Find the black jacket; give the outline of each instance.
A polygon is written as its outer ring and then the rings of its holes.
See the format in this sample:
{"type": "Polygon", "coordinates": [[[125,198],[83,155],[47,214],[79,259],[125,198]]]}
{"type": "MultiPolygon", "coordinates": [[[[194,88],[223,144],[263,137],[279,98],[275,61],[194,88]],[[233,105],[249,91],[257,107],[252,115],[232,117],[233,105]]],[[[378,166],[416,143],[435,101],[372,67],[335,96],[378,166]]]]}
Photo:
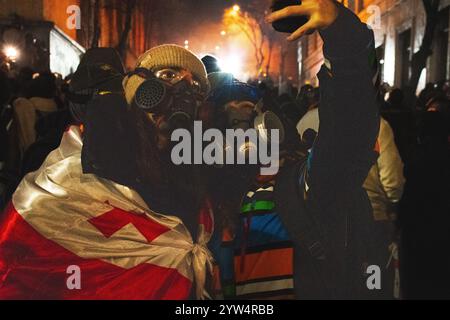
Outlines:
{"type": "Polygon", "coordinates": [[[373,222],[370,204],[362,185],[375,158],[374,149],[379,127],[379,120],[376,91],[374,87],[375,63],[373,32],[350,11],[339,4],[339,15],[335,22],[320,33],[324,42],[324,55],[328,62],[323,65],[318,75],[320,83],[320,129],[304,171],[297,167],[282,174],[279,179],[287,179],[292,191],[297,193],[297,199],[289,199],[291,192],[286,192],[286,187],[281,187],[284,181],[277,181],[277,189],[280,184],[277,202],[278,211],[295,245],[295,281],[296,295],[298,299],[311,298],[327,299],[332,298],[367,298],[373,296],[375,292],[367,289],[365,272],[368,265],[380,263],[371,259],[371,249],[377,243],[372,243],[372,226],[373,222]],[[320,240],[325,259],[315,259],[305,245],[304,232],[304,219],[299,218],[301,214],[306,214],[316,223],[320,234],[320,240]],[[297,204],[297,211],[285,207],[286,200],[297,204]]]}

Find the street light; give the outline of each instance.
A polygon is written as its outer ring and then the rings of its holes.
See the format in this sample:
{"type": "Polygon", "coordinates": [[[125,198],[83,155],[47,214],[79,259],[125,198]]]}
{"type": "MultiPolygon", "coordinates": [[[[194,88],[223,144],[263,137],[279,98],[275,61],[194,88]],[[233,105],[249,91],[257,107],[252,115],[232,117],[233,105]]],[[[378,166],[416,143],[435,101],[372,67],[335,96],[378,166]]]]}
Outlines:
{"type": "Polygon", "coordinates": [[[237,5],[234,5],[231,9],[230,11],[229,9],[229,14],[234,17],[238,16],[240,9],[241,8],[237,5]]]}
{"type": "Polygon", "coordinates": [[[20,54],[18,49],[16,47],[9,45],[8,45],[4,47],[3,51],[8,60],[15,62],[17,58],[18,58],[20,54]]]}
{"type": "Polygon", "coordinates": [[[227,72],[233,74],[236,78],[240,78],[242,75],[243,60],[241,56],[241,55],[236,52],[232,52],[231,54],[224,56],[219,59],[219,66],[222,71],[227,72]]]}

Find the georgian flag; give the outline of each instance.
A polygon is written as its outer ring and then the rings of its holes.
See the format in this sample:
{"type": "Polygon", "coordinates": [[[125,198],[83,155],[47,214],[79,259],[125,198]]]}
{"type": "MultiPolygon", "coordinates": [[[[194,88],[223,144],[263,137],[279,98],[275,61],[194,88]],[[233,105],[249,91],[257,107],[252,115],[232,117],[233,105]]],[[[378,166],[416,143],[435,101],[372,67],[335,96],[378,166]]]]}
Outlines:
{"type": "Polygon", "coordinates": [[[212,257],[206,246],[213,231],[213,217],[209,204],[200,214],[200,226],[196,244],[179,218],[152,211],[134,190],[90,174],[83,174],[81,164],[82,135],[80,128],[73,126],[64,135],[59,148],[51,152],[40,169],[27,175],[21,182],[0,221],[0,299],[187,299],[194,284],[197,298],[203,298],[208,295],[204,289],[207,272],[211,269],[212,257]],[[73,269],[79,270],[79,284],[75,288],[70,283],[73,269]]]}

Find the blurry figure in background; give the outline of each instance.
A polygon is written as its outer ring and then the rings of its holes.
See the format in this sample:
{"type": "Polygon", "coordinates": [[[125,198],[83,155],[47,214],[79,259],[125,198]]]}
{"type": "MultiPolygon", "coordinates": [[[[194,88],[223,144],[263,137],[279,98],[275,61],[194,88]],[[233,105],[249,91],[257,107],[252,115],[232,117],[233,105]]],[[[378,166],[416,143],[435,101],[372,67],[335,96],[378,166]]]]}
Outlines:
{"type": "Polygon", "coordinates": [[[207,73],[208,74],[216,72],[220,72],[221,70],[219,66],[219,62],[217,58],[211,55],[205,55],[201,60],[203,63],[206,69],[207,73]]]}
{"type": "Polygon", "coordinates": [[[285,79],[281,79],[281,76],[280,79],[278,89],[278,96],[287,95],[290,97],[295,98],[298,92],[298,88],[294,86],[291,76],[285,79]]]}
{"type": "Polygon", "coordinates": [[[396,145],[402,159],[403,163],[407,163],[411,149],[415,142],[416,132],[414,119],[411,106],[404,105],[404,95],[401,89],[395,88],[389,93],[389,97],[385,105],[385,109],[381,111],[382,116],[389,124],[393,131],[396,145]]]}
{"type": "MultiPolygon", "coordinates": [[[[399,298],[400,296],[398,282],[399,284],[398,263],[391,256],[397,254],[397,244],[394,238],[395,234],[394,226],[397,216],[397,205],[402,195],[405,180],[403,176],[403,164],[395,144],[392,130],[386,120],[380,118],[380,128],[376,145],[375,150],[378,154],[377,161],[371,168],[363,186],[367,193],[373,210],[374,225],[377,230],[374,234],[377,238],[372,240],[376,244],[377,260],[381,268],[389,269],[384,274],[381,285],[380,298],[386,299],[399,298]]],[[[308,113],[298,122],[297,128],[303,144],[306,148],[311,149],[319,131],[319,108],[317,107],[307,112],[308,113]]]]}
{"type": "MultiPolygon", "coordinates": [[[[0,70],[0,127],[0,171],[3,167],[7,158],[8,148],[8,128],[11,121],[12,111],[11,107],[9,103],[12,95],[10,82],[6,72],[0,70]]],[[[1,203],[0,206],[1,209],[1,203]]]]}
{"type": "Polygon", "coordinates": [[[387,107],[387,101],[386,101],[389,96],[389,94],[392,90],[392,88],[388,83],[384,82],[379,87],[379,98],[380,110],[382,111],[386,109],[387,107]]]}
{"type": "Polygon", "coordinates": [[[426,105],[429,100],[434,96],[436,92],[435,87],[433,83],[427,83],[424,88],[419,94],[416,107],[417,111],[420,112],[426,111],[426,105]]]}
{"type": "Polygon", "coordinates": [[[319,88],[315,88],[308,84],[301,87],[296,99],[299,105],[302,112],[302,117],[308,110],[312,109],[317,106],[320,97],[319,96],[319,88]]]}
{"type": "Polygon", "coordinates": [[[21,177],[30,172],[38,169],[51,151],[58,147],[62,136],[65,130],[72,124],[79,125],[83,124],[83,120],[90,101],[98,94],[105,92],[122,92],[122,82],[125,72],[123,64],[120,57],[115,49],[111,48],[93,48],[86,51],[83,56],[77,69],[71,77],[70,81],[64,92],[66,107],[50,114],[40,119],[36,125],[36,131],[39,137],[37,141],[28,148],[23,159],[21,177]]]}
{"type": "Polygon", "coordinates": [[[446,98],[450,99],[450,84],[448,80],[441,80],[436,83],[436,95],[439,96],[448,97],[446,98]]]}
{"type": "Polygon", "coordinates": [[[49,113],[57,110],[55,78],[53,74],[49,72],[45,73],[42,73],[32,80],[32,81],[28,95],[29,98],[18,98],[13,102],[14,120],[13,124],[17,129],[16,143],[19,149],[19,159],[22,159],[23,155],[28,147],[36,140],[36,133],[35,126],[38,119],[49,113]]]}
{"type": "Polygon", "coordinates": [[[376,234],[379,238],[377,242],[385,244],[378,248],[378,259],[381,263],[380,267],[387,269],[385,276],[381,281],[384,295],[382,297],[388,299],[394,298],[399,299],[400,295],[398,260],[398,243],[396,236],[395,224],[398,214],[398,203],[401,198],[405,181],[403,174],[403,163],[395,143],[393,132],[387,121],[382,118],[380,120],[380,129],[377,141],[376,149],[378,156],[376,163],[371,168],[363,186],[369,197],[373,211],[374,218],[376,222],[375,225],[378,230],[376,234]]]}
{"type": "Polygon", "coordinates": [[[399,211],[399,225],[401,232],[400,259],[402,292],[405,299],[450,299],[450,279],[447,275],[450,268],[450,208],[450,164],[449,125],[448,118],[440,111],[441,107],[432,103],[428,107],[431,112],[425,112],[420,116],[418,140],[412,151],[410,160],[405,165],[405,174],[406,180],[403,197],[400,202],[399,211]]]}
{"type": "Polygon", "coordinates": [[[390,91],[388,96],[387,103],[387,111],[401,111],[405,109],[404,102],[404,95],[402,90],[397,88],[395,88],[391,91],[390,91]]]}
{"type": "MultiPolygon", "coordinates": [[[[36,127],[38,120],[52,112],[56,111],[58,107],[56,96],[56,88],[54,74],[47,72],[36,76],[31,81],[28,87],[26,80],[22,84],[15,81],[10,81],[12,84],[12,108],[7,107],[4,111],[2,122],[6,125],[7,137],[5,164],[2,170],[2,175],[7,177],[6,186],[3,195],[5,202],[0,205],[0,209],[4,206],[20,180],[20,176],[21,165],[24,155],[29,146],[36,141],[37,136],[36,127]],[[17,95],[23,93],[25,97],[19,97],[14,100],[17,95]]],[[[22,75],[26,79],[25,75],[29,74],[27,70],[22,70],[22,75]]]]}
{"type": "Polygon", "coordinates": [[[8,145],[7,142],[7,127],[11,117],[11,108],[9,104],[12,95],[10,82],[6,72],[0,70],[0,123],[0,163],[3,163],[6,159],[6,150],[8,145]]]}
{"type": "Polygon", "coordinates": [[[261,92],[264,96],[269,95],[273,97],[277,97],[278,95],[278,89],[275,85],[274,81],[269,77],[267,77],[257,80],[256,85],[257,87],[261,92]]]}
{"type": "Polygon", "coordinates": [[[440,115],[441,113],[443,117],[448,117],[448,115],[450,108],[450,102],[445,96],[441,94],[434,97],[430,99],[427,103],[425,108],[427,112],[439,112],[440,115]]]}
{"type": "Polygon", "coordinates": [[[29,98],[30,90],[30,88],[33,82],[33,75],[35,75],[35,73],[32,68],[28,67],[24,67],[19,70],[19,71],[16,77],[12,79],[11,79],[13,90],[14,99],[15,98],[21,97],[25,98],[29,98]]]}
{"type": "MultiPolygon", "coordinates": [[[[291,96],[287,94],[283,94],[276,99],[276,101],[279,106],[279,108],[284,117],[283,117],[285,121],[289,122],[289,126],[293,128],[294,128],[297,123],[301,118],[303,116],[302,111],[296,100],[291,96]]],[[[298,140],[298,137],[295,138],[298,140]]]]}
{"type": "Polygon", "coordinates": [[[391,86],[386,82],[383,82],[380,86],[379,93],[380,91],[380,96],[383,101],[385,101],[387,97],[386,97],[388,93],[392,90],[391,86]]]}
{"type": "Polygon", "coordinates": [[[11,80],[8,76],[9,66],[8,66],[6,57],[1,50],[0,53],[0,124],[0,212],[7,201],[8,187],[13,179],[14,181],[14,177],[4,170],[5,164],[8,158],[9,150],[10,146],[9,145],[8,133],[12,119],[12,108],[10,103],[13,93],[11,80]]]}

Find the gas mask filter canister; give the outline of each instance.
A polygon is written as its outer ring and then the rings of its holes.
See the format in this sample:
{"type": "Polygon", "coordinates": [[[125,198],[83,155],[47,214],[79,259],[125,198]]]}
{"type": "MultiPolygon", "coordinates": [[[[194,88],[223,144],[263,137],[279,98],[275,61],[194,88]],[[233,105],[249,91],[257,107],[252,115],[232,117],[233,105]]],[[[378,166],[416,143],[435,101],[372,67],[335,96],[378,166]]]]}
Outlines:
{"type": "Polygon", "coordinates": [[[133,100],[133,104],[140,109],[148,113],[153,113],[157,115],[163,115],[166,117],[168,126],[172,129],[181,128],[190,128],[197,117],[198,109],[197,97],[193,90],[187,82],[183,80],[174,84],[170,84],[156,77],[151,71],[144,68],[138,68],[129,75],[135,74],[145,79],[145,80],[137,89],[133,100]]]}

